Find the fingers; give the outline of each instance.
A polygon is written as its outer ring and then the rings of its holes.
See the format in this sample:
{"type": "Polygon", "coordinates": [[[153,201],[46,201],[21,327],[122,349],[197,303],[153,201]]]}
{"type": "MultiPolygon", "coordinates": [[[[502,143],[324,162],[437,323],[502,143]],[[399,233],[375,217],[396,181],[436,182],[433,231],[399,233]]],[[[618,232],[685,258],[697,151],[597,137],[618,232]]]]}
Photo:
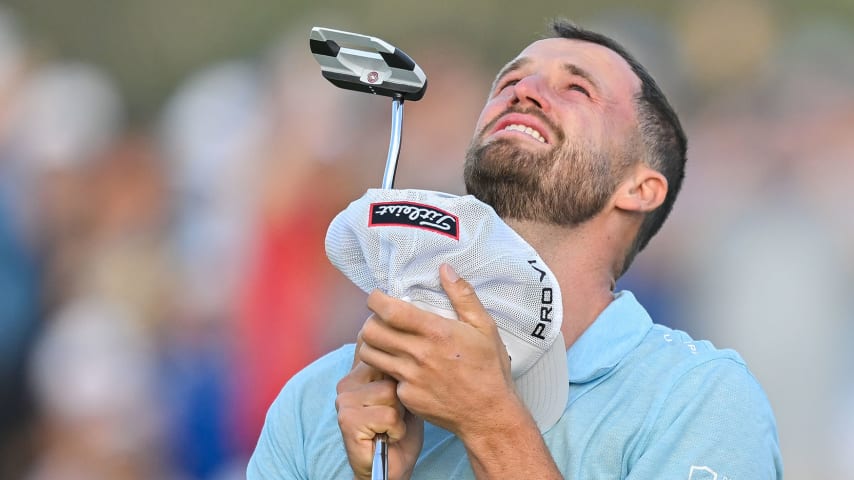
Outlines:
{"type": "Polygon", "coordinates": [[[361,346],[363,343],[363,336],[361,328],[357,334],[354,351],[354,357],[352,362],[351,369],[355,369],[360,361],[359,357],[359,353],[361,346]]]}
{"type": "Polygon", "coordinates": [[[434,334],[434,327],[450,321],[447,317],[432,312],[407,301],[392,297],[378,290],[374,290],[368,297],[367,307],[374,312],[373,319],[378,320],[389,327],[399,332],[406,333],[417,336],[428,336],[434,334]]]}
{"type": "MultiPolygon", "coordinates": [[[[389,464],[399,471],[410,471],[417,457],[423,435],[416,423],[411,429],[414,433],[407,434],[408,426],[413,424],[402,405],[397,398],[395,381],[386,378],[362,383],[374,375],[374,369],[360,362],[337,385],[338,393],[335,404],[338,414],[337,418],[348,459],[356,479],[367,479],[371,477],[373,458],[374,438],[379,434],[386,434],[389,442],[389,464]]],[[[404,478],[398,471],[393,478],[404,478]]]]}
{"type": "Polygon", "coordinates": [[[460,277],[450,264],[444,263],[440,267],[440,282],[460,320],[481,329],[485,328],[490,329],[494,328],[494,322],[488,314],[479,299],[472,285],[460,277]]]}
{"type": "MultiPolygon", "coordinates": [[[[412,304],[392,297],[376,289],[368,296],[368,307],[385,323],[395,329],[416,334],[428,334],[431,327],[442,317],[425,312],[412,304]],[[434,318],[429,322],[424,321],[424,315],[430,315],[434,318]]],[[[439,272],[440,282],[460,320],[479,327],[488,327],[494,324],[479,299],[472,285],[460,277],[451,265],[444,263],[440,267],[439,272]]]]}
{"type": "Polygon", "coordinates": [[[415,340],[412,334],[394,329],[391,325],[374,314],[369,317],[358,334],[354,353],[353,366],[355,370],[360,361],[373,369],[366,369],[364,364],[353,376],[364,382],[376,380],[382,378],[383,374],[393,374],[392,366],[396,365],[395,359],[407,355],[407,351],[415,340]]]}
{"type": "MultiPolygon", "coordinates": [[[[340,381],[337,388],[338,392],[335,403],[336,409],[339,413],[339,423],[343,430],[345,426],[358,440],[367,440],[372,438],[378,433],[387,433],[391,439],[400,439],[406,432],[404,420],[405,410],[397,397],[396,391],[397,383],[390,379],[384,379],[362,383],[349,375],[340,381]]],[[[374,370],[361,363],[354,371],[363,366],[362,370],[374,370]]]]}
{"type": "MultiPolygon", "coordinates": [[[[337,393],[341,393],[345,391],[353,390],[362,385],[381,380],[385,378],[384,374],[376,369],[360,361],[359,361],[350,372],[337,383],[337,393]]],[[[358,359],[358,351],[356,355],[358,359]]]]}
{"type": "Polygon", "coordinates": [[[363,363],[374,371],[381,372],[397,381],[406,381],[405,373],[410,370],[407,367],[412,360],[412,356],[408,353],[392,354],[380,348],[375,347],[369,343],[365,343],[360,347],[359,357],[363,363]]]}
{"type": "Polygon", "coordinates": [[[390,478],[409,478],[423,443],[423,420],[414,416],[405,409],[397,394],[398,383],[384,371],[364,362],[364,358],[382,358],[381,365],[395,363],[386,352],[373,348],[370,343],[378,331],[381,339],[393,329],[383,324],[375,314],[370,316],[357,337],[352,370],[338,382],[335,406],[338,413],[338,422],[348,459],[355,478],[360,480],[371,478],[375,437],[379,434],[385,434],[388,439],[388,461],[390,478]]]}
{"type": "Polygon", "coordinates": [[[411,371],[410,362],[419,365],[424,364],[424,358],[439,345],[453,343],[457,331],[464,324],[466,328],[471,327],[490,337],[498,338],[495,322],[482,305],[472,285],[459,277],[450,265],[442,264],[439,272],[440,282],[460,320],[451,320],[424,310],[408,302],[394,298],[378,290],[373,291],[368,298],[368,306],[374,313],[366,322],[360,333],[357,356],[367,364],[401,381],[406,381],[405,371],[411,371]]]}
{"type": "MultiPolygon", "coordinates": [[[[357,344],[357,356],[361,357],[368,346],[395,357],[407,357],[413,345],[418,343],[418,336],[429,336],[436,323],[433,319],[434,315],[421,310],[407,302],[389,296],[376,290],[369,295],[368,306],[376,312],[365,322],[360,332],[360,344],[357,344]]],[[[366,362],[375,366],[372,362],[366,362]]]]}
{"type": "Polygon", "coordinates": [[[421,323],[418,319],[425,313],[406,301],[392,297],[379,290],[374,290],[369,294],[367,304],[368,308],[374,312],[373,320],[381,320],[385,324],[394,329],[404,332],[419,333],[421,323]]]}
{"type": "Polygon", "coordinates": [[[358,442],[373,440],[377,434],[385,433],[388,437],[389,442],[393,443],[398,441],[406,435],[406,424],[402,416],[396,413],[395,409],[385,406],[367,406],[358,408],[358,415],[353,414],[349,411],[356,412],[356,408],[345,408],[339,411],[339,427],[344,434],[358,442]]]}

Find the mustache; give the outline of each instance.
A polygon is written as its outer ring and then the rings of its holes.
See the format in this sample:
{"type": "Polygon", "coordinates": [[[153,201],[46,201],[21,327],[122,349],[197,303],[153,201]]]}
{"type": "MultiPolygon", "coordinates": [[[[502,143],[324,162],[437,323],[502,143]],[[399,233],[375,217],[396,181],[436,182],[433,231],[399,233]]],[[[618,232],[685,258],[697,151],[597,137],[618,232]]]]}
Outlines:
{"type": "Polygon", "coordinates": [[[539,109],[534,107],[524,108],[515,107],[511,106],[504,110],[484,127],[479,134],[481,138],[488,132],[492,130],[499,121],[505,116],[509,114],[514,113],[534,116],[544,123],[555,135],[556,139],[555,144],[561,144],[565,139],[565,135],[562,129],[539,109]]]}

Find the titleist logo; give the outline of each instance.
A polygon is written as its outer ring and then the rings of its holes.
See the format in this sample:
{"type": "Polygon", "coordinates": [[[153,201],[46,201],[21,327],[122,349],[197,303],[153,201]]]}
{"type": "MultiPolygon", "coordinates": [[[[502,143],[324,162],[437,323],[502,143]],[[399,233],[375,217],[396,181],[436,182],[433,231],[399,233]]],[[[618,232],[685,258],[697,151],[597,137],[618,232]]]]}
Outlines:
{"type": "Polygon", "coordinates": [[[402,202],[391,202],[371,203],[368,227],[387,226],[399,226],[417,228],[431,231],[459,240],[458,221],[457,216],[431,205],[400,201],[402,202]]]}

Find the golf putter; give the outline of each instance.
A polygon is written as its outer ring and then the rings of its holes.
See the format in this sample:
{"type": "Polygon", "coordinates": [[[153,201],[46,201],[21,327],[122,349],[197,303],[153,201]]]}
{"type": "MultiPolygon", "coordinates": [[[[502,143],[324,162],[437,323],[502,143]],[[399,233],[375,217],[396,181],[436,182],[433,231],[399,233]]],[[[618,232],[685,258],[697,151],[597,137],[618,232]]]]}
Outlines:
{"type": "MultiPolygon", "coordinates": [[[[381,188],[386,189],[393,188],[401,144],[404,100],[416,101],[422,98],[426,90],[427,80],[423,70],[407,55],[401,50],[376,37],[319,27],[313,27],[310,34],[310,50],[321,67],[322,76],[338,87],[392,98],[392,117],[389,147],[381,188]]],[[[388,480],[387,434],[383,433],[375,436],[372,470],[372,480],[388,480]]]]}

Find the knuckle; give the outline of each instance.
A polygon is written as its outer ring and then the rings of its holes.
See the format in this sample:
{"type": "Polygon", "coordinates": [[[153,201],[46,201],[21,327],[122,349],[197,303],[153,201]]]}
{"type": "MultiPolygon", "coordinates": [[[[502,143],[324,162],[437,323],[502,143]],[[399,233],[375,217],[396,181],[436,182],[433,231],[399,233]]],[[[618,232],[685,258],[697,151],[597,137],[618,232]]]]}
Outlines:
{"type": "Polygon", "coordinates": [[[458,289],[460,295],[466,297],[476,297],[476,293],[474,287],[470,283],[462,279],[458,281],[459,287],[459,291],[458,289]]]}
{"type": "Polygon", "coordinates": [[[407,405],[413,396],[413,388],[411,384],[407,382],[401,382],[396,389],[396,394],[402,404],[407,405]]]}
{"type": "Polygon", "coordinates": [[[359,334],[360,346],[363,346],[365,342],[371,343],[370,342],[375,334],[377,327],[377,321],[376,317],[372,314],[365,322],[360,330],[359,334]]]}
{"type": "Polygon", "coordinates": [[[418,367],[417,360],[414,365],[412,362],[398,362],[387,372],[391,377],[396,380],[394,386],[394,390],[396,393],[397,386],[397,382],[404,381],[411,379],[413,375],[418,372],[412,366],[418,367]]]}
{"type": "Polygon", "coordinates": [[[394,380],[388,379],[385,379],[375,382],[380,394],[384,399],[393,401],[396,397],[396,392],[397,384],[394,380]]]}
{"type": "Polygon", "coordinates": [[[442,319],[431,324],[424,333],[429,341],[427,342],[414,345],[411,350],[413,357],[419,365],[424,365],[439,351],[452,343],[453,329],[449,322],[442,319]]]}
{"type": "Polygon", "coordinates": [[[399,365],[395,365],[390,367],[386,370],[387,375],[393,379],[399,381],[399,380],[407,378],[408,373],[408,369],[406,367],[399,365]]]}
{"type": "Polygon", "coordinates": [[[414,344],[409,347],[408,352],[409,357],[410,357],[416,366],[422,366],[428,357],[423,346],[419,344],[414,344]]]}
{"type": "Polygon", "coordinates": [[[396,425],[400,421],[400,417],[397,409],[393,408],[383,408],[378,414],[378,421],[385,427],[396,425]]]}
{"type": "Polygon", "coordinates": [[[370,310],[374,311],[375,309],[382,300],[382,297],[379,290],[374,290],[369,293],[367,300],[367,305],[370,310]]]}
{"type": "Polygon", "coordinates": [[[349,430],[350,418],[349,413],[349,409],[343,408],[338,411],[337,416],[337,420],[340,428],[345,435],[349,430]]]}
{"type": "Polygon", "coordinates": [[[349,388],[350,382],[349,375],[348,375],[339,380],[336,385],[336,392],[339,396],[344,392],[345,392],[350,389],[349,388]]]}
{"type": "Polygon", "coordinates": [[[387,321],[399,318],[405,314],[406,308],[409,304],[405,302],[401,301],[390,301],[386,306],[383,313],[383,319],[387,321]]]}
{"type": "Polygon", "coordinates": [[[340,412],[343,409],[352,404],[352,400],[353,396],[351,392],[343,391],[336,396],[335,403],[336,410],[340,412]]]}
{"type": "Polygon", "coordinates": [[[431,332],[431,340],[443,344],[447,343],[452,335],[453,331],[450,321],[443,319],[437,322],[433,322],[431,332]]]}

